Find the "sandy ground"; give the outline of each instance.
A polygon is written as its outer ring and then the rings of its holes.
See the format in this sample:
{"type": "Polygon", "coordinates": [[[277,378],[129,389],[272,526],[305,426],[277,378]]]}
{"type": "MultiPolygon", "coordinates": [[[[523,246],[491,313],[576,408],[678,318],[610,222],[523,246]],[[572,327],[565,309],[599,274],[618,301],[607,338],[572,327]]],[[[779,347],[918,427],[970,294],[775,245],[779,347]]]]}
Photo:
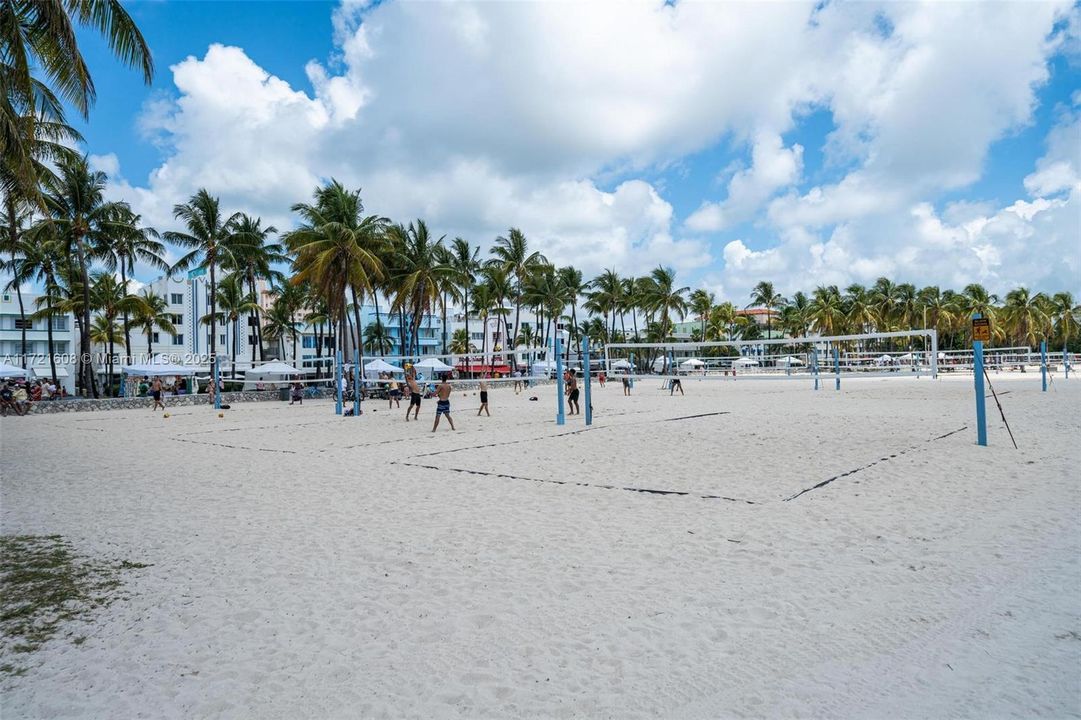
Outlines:
{"type": "Polygon", "coordinates": [[[805,381],[684,382],[688,395],[671,397],[654,381],[641,381],[628,399],[616,383],[594,393],[595,424],[587,430],[579,417],[556,426],[552,388],[534,390],[540,401],[493,389],[491,418],[475,418],[476,395],[452,399],[458,431],[430,433],[434,402],[426,401],[417,425],[373,401],[362,418],[337,418],[328,403],[257,403],[231,409],[222,420],[207,408],[179,408],[169,420],[148,410],[10,418],[0,421],[3,532],[63,534],[83,553],[152,564],[126,575],[129,596],[68,633],[89,636],[80,646],[60,636],[35,653],[29,674],[2,681],[4,717],[164,718],[513,717],[711,718],[724,717],[1078,717],[1081,709],[1081,375],[1041,393],[1038,375],[993,377],[1020,449],[1014,450],[989,397],[990,447],[976,447],[971,378],[864,380],[814,392],[805,381]]]}

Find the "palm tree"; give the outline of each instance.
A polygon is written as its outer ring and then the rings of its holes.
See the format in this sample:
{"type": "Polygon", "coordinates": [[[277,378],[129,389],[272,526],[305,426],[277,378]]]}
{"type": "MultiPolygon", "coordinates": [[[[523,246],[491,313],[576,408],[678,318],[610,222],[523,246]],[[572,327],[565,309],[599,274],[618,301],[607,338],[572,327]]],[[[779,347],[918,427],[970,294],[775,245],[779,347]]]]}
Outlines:
{"type": "Polygon", "coordinates": [[[262,333],[268,339],[278,343],[278,358],[286,358],[284,341],[286,337],[293,337],[295,357],[296,331],[297,322],[294,315],[295,311],[287,297],[284,301],[280,295],[271,306],[270,310],[263,315],[262,333]]]}
{"type": "MultiPolygon", "coordinates": [[[[349,191],[338,181],[332,180],[326,186],[315,189],[312,204],[298,203],[291,208],[302,217],[301,226],[283,236],[286,247],[295,254],[293,284],[309,283],[313,291],[325,302],[332,326],[339,328],[338,338],[348,338],[346,315],[349,305],[346,294],[351,293],[355,328],[360,332],[360,300],[366,292],[374,294],[378,282],[384,278],[386,267],[382,256],[386,253],[386,234],[388,219],[378,216],[365,216],[359,190],[349,191]]],[[[338,349],[344,350],[344,342],[339,342],[338,349]]],[[[361,345],[356,337],[356,348],[361,345]]]]}
{"type": "Polygon", "coordinates": [[[27,251],[27,242],[24,235],[31,213],[18,204],[13,195],[9,193],[4,202],[4,213],[0,226],[0,251],[11,259],[0,256],[0,271],[12,274],[9,282],[4,286],[4,290],[15,289],[19,310],[21,333],[20,353],[23,368],[27,368],[27,332],[26,313],[21,288],[26,279],[26,272],[20,272],[19,260],[27,251]]]}
{"type": "Polygon", "coordinates": [[[107,375],[107,394],[112,397],[113,385],[113,356],[111,348],[116,344],[124,341],[122,329],[115,320],[109,318],[104,315],[99,314],[94,316],[89,332],[91,342],[110,348],[106,361],[107,375]]]}
{"type": "Polygon", "coordinates": [[[471,311],[475,313],[480,317],[482,324],[482,353],[486,355],[488,350],[487,341],[488,341],[487,322],[489,317],[496,305],[496,300],[490,285],[484,282],[481,282],[474,286],[471,294],[473,305],[471,311]]]}
{"type": "Polygon", "coordinates": [[[647,303],[654,312],[660,316],[660,330],[665,341],[670,336],[671,320],[671,314],[675,313],[681,320],[685,317],[688,306],[687,300],[684,296],[690,291],[689,287],[674,288],[675,274],[672,269],[663,266],[659,266],[649,273],[653,284],[647,297],[647,303]]]}
{"type": "Polygon", "coordinates": [[[516,228],[510,228],[507,236],[501,236],[497,237],[491,251],[495,261],[509,274],[513,276],[515,283],[515,319],[513,337],[517,336],[520,319],[521,297],[525,278],[533,267],[542,264],[547,264],[547,259],[539,251],[529,252],[528,241],[522,232],[516,228]]]}
{"type": "Polygon", "coordinates": [[[845,322],[845,305],[839,289],[835,284],[830,286],[819,286],[813,291],[810,303],[808,308],[811,322],[817,331],[822,335],[829,336],[838,334],[845,322]]]}
{"type": "Polygon", "coordinates": [[[470,341],[468,331],[464,329],[456,329],[451,337],[450,352],[456,354],[468,354],[476,350],[470,341]]]}
{"type": "Polygon", "coordinates": [[[48,351],[52,382],[58,384],[55,346],[53,328],[54,318],[57,314],[56,306],[61,302],[63,291],[60,284],[60,270],[58,258],[62,257],[62,245],[55,235],[53,226],[47,226],[49,231],[40,233],[32,241],[28,239],[21,243],[19,255],[14,267],[12,281],[19,284],[32,281],[41,283],[45,293],[35,301],[38,308],[31,317],[35,319],[42,319],[46,320],[48,351]]]}
{"type": "Polygon", "coordinates": [[[698,315],[700,322],[700,337],[705,337],[706,325],[708,321],[709,315],[715,303],[715,296],[711,293],[703,289],[697,289],[691,293],[688,305],[689,309],[694,313],[698,315]]]}
{"type": "Polygon", "coordinates": [[[453,274],[450,267],[441,263],[441,254],[438,248],[442,245],[443,237],[433,240],[424,221],[418,219],[415,223],[411,222],[408,226],[396,225],[389,231],[395,237],[397,294],[394,302],[398,307],[408,309],[411,314],[410,325],[410,335],[416,354],[420,354],[419,329],[424,316],[430,313],[434,304],[438,299],[446,279],[453,274]]]}
{"type": "Polygon", "coordinates": [[[388,329],[381,321],[377,320],[369,324],[364,330],[364,348],[372,354],[385,355],[393,345],[388,329]]]}
{"type": "Polygon", "coordinates": [[[592,290],[587,293],[586,309],[597,314],[602,314],[607,325],[610,314],[612,321],[609,336],[615,335],[615,316],[621,305],[624,295],[624,287],[618,274],[613,269],[605,269],[603,273],[592,280],[590,284],[592,290]]]}
{"type": "MultiPolygon", "coordinates": [[[[117,326],[118,319],[141,310],[143,301],[138,297],[127,292],[127,282],[119,283],[111,273],[97,273],[93,276],[91,291],[92,304],[99,312],[97,319],[101,321],[97,329],[117,326]]],[[[114,339],[110,336],[104,341],[94,341],[107,343],[107,389],[110,395],[112,391],[115,346],[114,339]]],[[[119,342],[127,343],[127,336],[122,333],[119,342]]],[[[130,349],[125,344],[125,355],[130,357],[130,349]]]]}
{"type": "Polygon", "coordinates": [[[239,219],[239,213],[235,213],[227,218],[223,217],[218,198],[214,197],[205,189],[200,189],[186,203],[174,205],[173,216],[185,224],[187,232],[166,232],[162,236],[170,242],[191,250],[173,265],[169,272],[174,273],[196,268],[206,268],[209,274],[209,348],[211,364],[216,363],[217,347],[216,321],[217,317],[217,269],[222,266],[233,267],[240,265],[243,254],[250,251],[251,241],[249,237],[235,235],[235,224],[239,219]]]}
{"type": "Polygon", "coordinates": [[[876,325],[878,316],[873,296],[862,284],[851,284],[845,290],[843,301],[846,312],[846,321],[849,327],[860,333],[871,331],[876,325]]]}
{"type": "Polygon", "coordinates": [[[750,296],[751,304],[747,307],[761,307],[767,310],[767,336],[772,337],[771,328],[772,315],[774,309],[785,304],[785,299],[780,293],[776,292],[772,282],[765,281],[761,281],[754,288],[750,296]]]}
{"type": "Polygon", "coordinates": [[[1053,318],[1055,332],[1064,348],[1077,333],[1079,322],[1081,318],[1081,306],[1075,305],[1073,295],[1068,292],[1060,292],[1053,295],[1049,300],[1049,315],[1053,318]]]}
{"type": "Polygon", "coordinates": [[[734,327],[740,317],[734,305],[726,301],[717,305],[712,309],[706,331],[705,338],[709,340],[717,340],[723,337],[730,340],[734,338],[734,327]]]}
{"type": "Polygon", "coordinates": [[[1051,320],[1045,309],[1046,297],[1041,293],[1031,294],[1027,288],[1019,287],[1007,293],[1001,312],[1009,333],[1018,341],[1030,347],[1037,345],[1040,339],[1047,336],[1051,327],[1051,320]]]}
{"type": "MultiPolygon", "coordinates": [[[[167,271],[169,267],[164,259],[165,251],[164,245],[156,239],[160,236],[154,228],[140,226],[141,216],[134,214],[128,207],[123,207],[118,210],[117,223],[110,237],[101,238],[102,245],[93,249],[94,254],[101,259],[105,268],[111,271],[119,270],[122,284],[126,291],[130,275],[134,273],[136,261],[158,270],[167,271]]],[[[124,310],[122,319],[126,354],[129,361],[131,356],[130,321],[128,311],[124,310]]]]}
{"type": "Polygon", "coordinates": [[[470,290],[476,282],[476,276],[482,266],[479,257],[479,248],[470,247],[469,242],[457,236],[450,245],[450,274],[457,287],[454,298],[464,309],[465,335],[469,338],[470,290]]]}
{"type": "Polygon", "coordinates": [[[98,397],[97,384],[90,362],[90,277],[91,249],[107,246],[108,239],[126,231],[126,221],[130,216],[130,210],[126,204],[106,201],[104,195],[106,177],[104,173],[91,171],[86,158],[69,158],[62,159],[59,165],[59,177],[44,199],[50,217],[41,221],[42,232],[55,231],[66,247],[65,257],[75,258],[76,283],[81,290],[80,315],[80,348],[79,375],[83,392],[98,397]]]}
{"type": "MultiPolygon", "coordinates": [[[[245,278],[237,272],[225,277],[218,287],[217,304],[218,318],[226,328],[232,327],[230,348],[231,370],[231,377],[236,380],[236,357],[239,349],[238,340],[240,334],[239,321],[241,316],[252,317],[260,310],[253,295],[245,291],[245,278]]],[[[209,322],[209,316],[204,316],[204,320],[209,322]]],[[[249,338],[249,333],[245,332],[244,336],[249,338]]],[[[249,327],[249,332],[254,332],[253,328],[249,327]]]]}
{"type": "Polygon", "coordinates": [[[261,335],[261,326],[258,320],[259,309],[256,285],[257,280],[265,280],[276,285],[284,281],[283,274],[274,269],[275,265],[284,264],[290,260],[281,244],[269,242],[269,237],[278,232],[274,226],[263,227],[261,218],[240,213],[234,225],[234,236],[245,240],[229,258],[223,263],[223,267],[227,270],[241,274],[254,305],[248,316],[248,323],[250,330],[254,335],[254,342],[250,342],[251,362],[255,363],[257,346],[261,360],[265,359],[261,335]]]}
{"type": "Polygon", "coordinates": [[[147,351],[148,357],[153,355],[153,334],[158,331],[176,335],[177,330],[172,322],[172,318],[166,298],[144,288],[139,295],[140,303],[134,310],[131,321],[132,325],[144,333],[147,339],[147,351]]]}
{"type": "MultiPolygon", "coordinates": [[[[582,273],[571,265],[557,269],[557,276],[562,297],[564,303],[569,304],[571,308],[571,333],[567,351],[569,359],[569,346],[573,344],[577,346],[579,333],[576,311],[579,298],[586,289],[582,273]]],[[[517,345],[517,338],[514,343],[517,345]]]]}
{"type": "Polygon", "coordinates": [[[151,53],[137,27],[118,0],[44,0],[36,2],[13,2],[9,0],[0,5],[0,85],[0,157],[7,170],[0,177],[4,194],[14,193],[44,208],[36,167],[35,147],[28,139],[38,136],[32,125],[42,122],[64,123],[64,103],[71,104],[85,119],[96,98],[95,87],[77,41],[75,26],[92,27],[101,34],[117,58],[127,66],[141,68],[145,82],[149,85],[154,74],[151,53]]]}

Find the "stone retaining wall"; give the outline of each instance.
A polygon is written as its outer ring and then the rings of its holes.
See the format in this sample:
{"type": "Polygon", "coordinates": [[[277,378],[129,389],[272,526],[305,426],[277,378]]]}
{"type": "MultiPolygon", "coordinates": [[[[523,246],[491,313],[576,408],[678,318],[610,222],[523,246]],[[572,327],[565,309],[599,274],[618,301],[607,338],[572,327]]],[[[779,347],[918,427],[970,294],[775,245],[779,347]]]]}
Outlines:
{"type": "MultiPolygon", "coordinates": [[[[30,413],[35,414],[47,414],[51,413],[101,411],[127,409],[148,409],[153,401],[148,396],[134,398],[118,398],[88,399],[70,398],[62,400],[32,402],[30,413]]],[[[223,404],[236,404],[248,402],[280,401],[279,391],[268,391],[227,392],[222,394],[223,404]]],[[[167,407],[181,407],[208,404],[208,394],[194,395],[165,395],[164,400],[167,407]]],[[[455,390],[469,391],[477,389],[479,383],[473,382],[455,383],[455,390]]],[[[334,399],[334,392],[328,388],[320,388],[316,398],[334,399]]],[[[531,386],[553,384],[553,380],[530,378],[531,386]]],[[[493,388],[511,385],[502,382],[489,386],[493,388]]]]}

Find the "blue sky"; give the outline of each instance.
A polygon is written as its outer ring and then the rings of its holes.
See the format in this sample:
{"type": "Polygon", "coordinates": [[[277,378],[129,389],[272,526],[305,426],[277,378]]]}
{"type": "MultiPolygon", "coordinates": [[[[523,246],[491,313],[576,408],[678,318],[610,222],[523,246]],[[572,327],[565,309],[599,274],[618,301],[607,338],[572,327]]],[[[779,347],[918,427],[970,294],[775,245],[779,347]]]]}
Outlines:
{"type": "Polygon", "coordinates": [[[609,266],[629,275],[663,263],[724,296],[739,296],[760,279],[774,280],[786,293],[828,283],[871,282],[879,273],[920,284],[982,282],[999,291],[1021,282],[1043,290],[1079,289],[1078,100],[1077,8],[1067,3],[924,6],[888,4],[733,6],[600,5],[383,3],[373,7],[322,2],[163,2],[127,4],[153,50],[157,71],[152,88],[117,63],[93,33],[79,35],[100,95],[89,122],[77,124],[96,163],[115,178],[109,192],[128,201],[160,230],[170,227],[169,208],[204,185],[234,209],[244,209],[288,228],[288,206],[331,175],[363,188],[370,210],[403,220],[422,216],[439,234],[462,235],[484,246],[509,226],[519,226],[551,259],[593,272],[609,266]]]}

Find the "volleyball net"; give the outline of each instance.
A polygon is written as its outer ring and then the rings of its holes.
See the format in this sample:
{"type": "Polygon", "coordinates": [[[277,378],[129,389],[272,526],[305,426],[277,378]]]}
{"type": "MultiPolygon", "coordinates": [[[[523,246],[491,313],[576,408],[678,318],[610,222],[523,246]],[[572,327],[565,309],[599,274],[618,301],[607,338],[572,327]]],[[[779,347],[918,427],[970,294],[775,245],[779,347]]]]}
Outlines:
{"type": "Polygon", "coordinates": [[[630,343],[609,343],[596,363],[590,360],[590,372],[594,377],[602,372],[608,377],[718,380],[753,379],[810,379],[829,376],[865,377],[938,376],[941,354],[938,349],[936,331],[932,329],[846,335],[785,338],[762,340],[733,340],[694,342],[630,343]]]}

